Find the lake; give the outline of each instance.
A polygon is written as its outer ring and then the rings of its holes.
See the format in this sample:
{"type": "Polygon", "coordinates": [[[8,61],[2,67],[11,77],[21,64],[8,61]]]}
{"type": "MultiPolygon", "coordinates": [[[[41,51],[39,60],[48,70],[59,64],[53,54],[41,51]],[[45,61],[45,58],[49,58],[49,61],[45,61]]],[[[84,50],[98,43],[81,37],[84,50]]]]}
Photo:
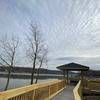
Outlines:
{"type": "MultiPolygon", "coordinates": [[[[30,79],[12,79],[11,77],[9,84],[8,89],[16,88],[28,85],[30,85],[30,79]]],[[[3,91],[6,85],[7,79],[8,78],[0,78],[0,91],[3,91]]],[[[41,83],[39,82],[45,82],[49,80],[54,80],[52,79],[43,79],[42,81],[42,79],[37,82],[41,83]]]]}

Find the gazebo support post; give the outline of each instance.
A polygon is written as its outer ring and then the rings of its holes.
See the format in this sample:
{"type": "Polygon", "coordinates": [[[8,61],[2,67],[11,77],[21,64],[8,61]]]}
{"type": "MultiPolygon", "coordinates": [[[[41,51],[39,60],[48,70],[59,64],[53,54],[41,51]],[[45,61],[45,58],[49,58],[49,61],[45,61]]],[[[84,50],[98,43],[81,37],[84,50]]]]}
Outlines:
{"type": "Polygon", "coordinates": [[[82,90],[83,92],[84,84],[84,77],[82,69],[81,71],[81,78],[82,86],[82,90]]]}
{"type": "Polygon", "coordinates": [[[68,69],[67,72],[67,84],[69,84],[69,80],[68,69]]]}
{"type": "Polygon", "coordinates": [[[83,71],[81,69],[81,80],[83,85],[83,78],[84,74],[83,76],[83,71]]]}
{"type": "Polygon", "coordinates": [[[63,77],[65,80],[65,70],[63,70],[63,77]]]}

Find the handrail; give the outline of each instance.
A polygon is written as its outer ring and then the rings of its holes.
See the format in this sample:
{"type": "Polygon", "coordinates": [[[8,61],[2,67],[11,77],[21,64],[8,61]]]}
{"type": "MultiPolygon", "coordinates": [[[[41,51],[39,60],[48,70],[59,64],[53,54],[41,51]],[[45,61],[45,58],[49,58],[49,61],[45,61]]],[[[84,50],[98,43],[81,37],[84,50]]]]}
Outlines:
{"type": "Polygon", "coordinates": [[[77,100],[82,100],[82,91],[81,80],[80,80],[76,86],[73,91],[74,95],[74,99],[77,100]]]}
{"type": "Polygon", "coordinates": [[[98,91],[99,90],[100,92],[100,80],[87,80],[87,88],[91,90],[97,90],[98,91]]]}
{"type": "Polygon", "coordinates": [[[35,84],[19,88],[8,90],[9,91],[0,92],[0,100],[9,100],[7,99],[12,100],[40,100],[40,98],[43,98],[43,100],[48,100],[50,99],[65,88],[66,84],[65,85],[65,80],[51,80],[51,81],[43,83],[35,84]]]}

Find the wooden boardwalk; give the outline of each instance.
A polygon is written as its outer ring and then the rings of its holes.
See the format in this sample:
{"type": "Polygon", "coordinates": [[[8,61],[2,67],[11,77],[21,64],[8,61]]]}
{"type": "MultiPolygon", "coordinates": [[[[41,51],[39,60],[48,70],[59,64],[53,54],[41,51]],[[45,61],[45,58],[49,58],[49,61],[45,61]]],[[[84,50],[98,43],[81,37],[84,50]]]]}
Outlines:
{"type": "Polygon", "coordinates": [[[52,100],[74,100],[74,97],[73,92],[74,86],[72,86],[68,85],[63,91],[55,96],[52,100]]]}

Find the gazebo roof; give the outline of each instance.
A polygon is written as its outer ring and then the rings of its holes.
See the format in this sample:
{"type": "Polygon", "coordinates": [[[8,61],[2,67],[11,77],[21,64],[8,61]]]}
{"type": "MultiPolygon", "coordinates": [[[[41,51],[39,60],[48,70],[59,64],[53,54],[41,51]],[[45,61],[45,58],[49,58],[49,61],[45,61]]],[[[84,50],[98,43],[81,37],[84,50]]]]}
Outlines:
{"type": "Polygon", "coordinates": [[[61,70],[66,70],[79,71],[85,71],[89,70],[89,67],[79,64],[75,63],[68,63],[70,64],[66,64],[56,67],[61,70]]]}

